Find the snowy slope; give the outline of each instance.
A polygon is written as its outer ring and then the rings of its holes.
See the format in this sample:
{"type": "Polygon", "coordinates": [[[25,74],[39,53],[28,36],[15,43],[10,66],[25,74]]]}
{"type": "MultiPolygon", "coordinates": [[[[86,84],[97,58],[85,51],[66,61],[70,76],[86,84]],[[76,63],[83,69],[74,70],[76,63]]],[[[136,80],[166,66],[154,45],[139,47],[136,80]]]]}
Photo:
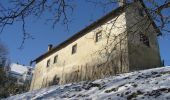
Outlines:
{"type": "Polygon", "coordinates": [[[33,91],[18,95],[7,98],[7,100],[43,100],[69,100],[67,99],[76,100],[137,100],[170,100],[170,67],[161,67],[163,68],[158,68],[134,72],[122,74],[119,75],[93,81],[68,84],[60,86],[54,86],[38,90],[33,91]]]}

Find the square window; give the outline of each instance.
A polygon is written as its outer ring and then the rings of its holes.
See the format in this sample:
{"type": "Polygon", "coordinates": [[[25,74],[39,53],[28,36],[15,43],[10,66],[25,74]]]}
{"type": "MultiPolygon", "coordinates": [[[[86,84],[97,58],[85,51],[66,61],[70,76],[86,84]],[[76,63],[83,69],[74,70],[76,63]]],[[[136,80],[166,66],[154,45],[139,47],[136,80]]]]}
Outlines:
{"type": "Polygon", "coordinates": [[[142,9],[138,9],[138,12],[140,16],[144,17],[145,13],[144,15],[144,10],[142,9]]]}
{"type": "Polygon", "coordinates": [[[76,53],[77,51],[77,44],[76,44],[72,46],[72,54],[76,53]]]}
{"type": "Polygon", "coordinates": [[[54,62],[52,63],[57,63],[58,56],[57,54],[54,58],[54,62]]]}
{"type": "Polygon", "coordinates": [[[97,33],[96,34],[96,42],[100,41],[102,38],[102,32],[101,31],[97,33]]]}
{"type": "Polygon", "coordinates": [[[150,45],[149,40],[147,36],[141,33],[140,34],[140,41],[144,43],[142,44],[144,44],[149,47],[150,45]]]}
{"type": "Polygon", "coordinates": [[[47,60],[47,64],[46,67],[49,67],[50,65],[50,60],[51,59],[47,60]]]}

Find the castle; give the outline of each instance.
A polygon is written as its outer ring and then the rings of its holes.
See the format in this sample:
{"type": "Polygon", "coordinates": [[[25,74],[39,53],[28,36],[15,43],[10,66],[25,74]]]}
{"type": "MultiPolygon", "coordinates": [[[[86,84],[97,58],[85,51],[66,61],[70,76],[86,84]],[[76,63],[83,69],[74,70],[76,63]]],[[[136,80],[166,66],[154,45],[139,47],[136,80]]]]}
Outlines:
{"type": "Polygon", "coordinates": [[[31,85],[30,90],[38,89],[52,85],[59,84],[64,84],[72,82],[77,82],[87,80],[92,80],[106,77],[112,75],[137,70],[147,69],[161,66],[161,60],[160,56],[158,43],[157,38],[161,33],[145,8],[146,8],[142,0],[135,0],[131,3],[127,3],[123,0],[119,4],[120,6],[106,15],[100,19],[91,24],[74,35],[62,43],[55,47],[53,47],[50,44],[47,52],[34,60],[36,62],[35,69],[31,85]]]}

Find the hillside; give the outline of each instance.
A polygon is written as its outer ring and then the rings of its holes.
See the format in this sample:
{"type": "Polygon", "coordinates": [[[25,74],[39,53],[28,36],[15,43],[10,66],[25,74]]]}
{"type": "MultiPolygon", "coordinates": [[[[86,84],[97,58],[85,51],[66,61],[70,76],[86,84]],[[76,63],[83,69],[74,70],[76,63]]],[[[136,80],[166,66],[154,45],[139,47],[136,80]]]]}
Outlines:
{"type": "Polygon", "coordinates": [[[78,100],[83,99],[90,100],[94,99],[101,100],[136,100],[134,99],[141,100],[170,100],[170,67],[161,67],[163,68],[158,68],[140,71],[137,71],[129,73],[122,74],[115,76],[113,76],[106,78],[93,81],[86,81],[77,83],[73,83],[59,86],[54,86],[38,90],[33,91],[18,95],[7,98],[7,100],[26,100],[33,99],[31,100],[52,99],[58,100],[67,99],[78,100]]]}

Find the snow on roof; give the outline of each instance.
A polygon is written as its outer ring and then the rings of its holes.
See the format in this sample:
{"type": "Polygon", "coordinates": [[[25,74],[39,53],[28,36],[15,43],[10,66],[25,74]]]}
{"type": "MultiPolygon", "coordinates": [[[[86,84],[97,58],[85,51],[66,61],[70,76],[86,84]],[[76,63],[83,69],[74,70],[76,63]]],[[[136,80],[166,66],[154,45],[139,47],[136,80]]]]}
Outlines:
{"type": "Polygon", "coordinates": [[[30,68],[30,66],[25,66],[18,64],[14,63],[10,65],[11,71],[14,72],[21,74],[23,74],[23,73],[28,71],[28,68],[30,68]]]}

